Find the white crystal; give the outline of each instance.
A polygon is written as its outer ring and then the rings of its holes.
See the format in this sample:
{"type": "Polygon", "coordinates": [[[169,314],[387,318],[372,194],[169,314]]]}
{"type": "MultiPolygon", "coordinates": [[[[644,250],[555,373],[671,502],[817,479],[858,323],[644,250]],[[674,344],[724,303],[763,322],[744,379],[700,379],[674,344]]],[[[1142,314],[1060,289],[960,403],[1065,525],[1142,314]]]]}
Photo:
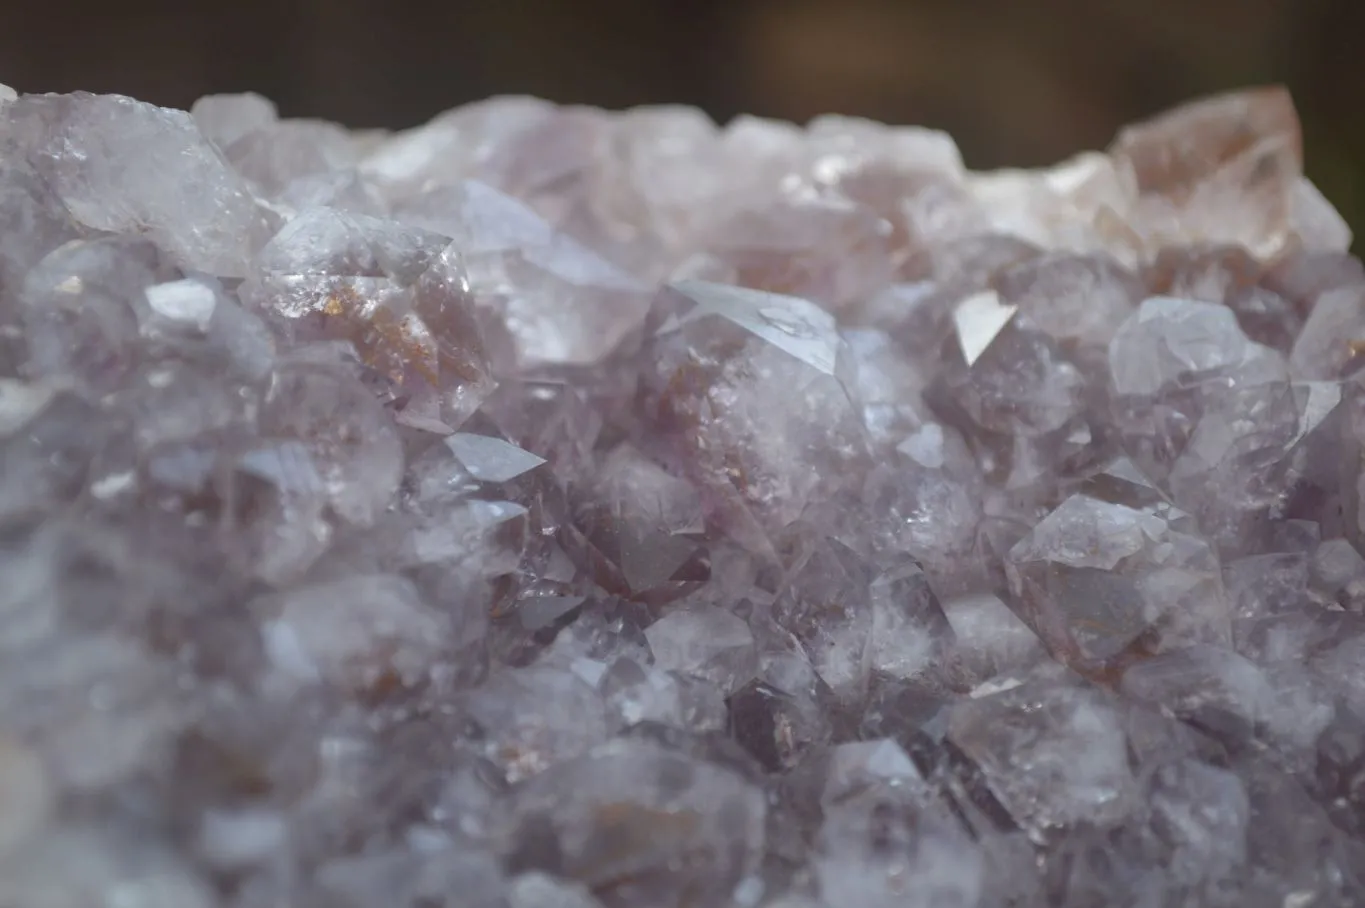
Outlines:
{"type": "Polygon", "coordinates": [[[58,389],[49,385],[35,384],[12,379],[0,379],[0,436],[7,435],[20,429],[50,403],[58,389]]]}
{"type": "Polygon", "coordinates": [[[1110,349],[1110,367],[1116,389],[1120,394],[1155,395],[1166,383],[1179,380],[1183,376],[1225,370],[1236,373],[1245,382],[1272,380],[1284,374],[1280,358],[1271,350],[1246,338],[1229,308],[1208,303],[1164,297],[1152,297],[1143,302],[1137,313],[1121,326],[1110,349]]]}
{"type": "Polygon", "coordinates": [[[658,666],[666,669],[705,678],[727,692],[732,691],[750,679],[756,668],[755,640],[750,630],[741,619],[721,608],[676,609],[650,626],[644,633],[658,666]]]}
{"type": "Polygon", "coordinates": [[[182,280],[150,286],[145,291],[147,301],[155,313],[174,322],[190,324],[202,331],[207,330],[212,319],[217,300],[214,289],[196,280],[182,280]]]}
{"type": "Polygon", "coordinates": [[[526,451],[502,439],[466,433],[455,433],[445,439],[445,443],[475,479],[492,483],[505,483],[532,470],[546,462],[543,458],[526,451]]]}
{"type": "MultiPolygon", "coordinates": [[[[674,288],[698,304],[689,320],[712,314],[719,315],[750,331],[780,349],[824,374],[834,375],[840,347],[834,316],[803,299],[697,281],[675,283],[674,288]]],[[[679,324],[671,321],[661,331],[675,330],[679,324]]]]}
{"type": "Polygon", "coordinates": [[[993,290],[971,296],[958,304],[953,313],[953,317],[964,360],[968,366],[975,363],[999,333],[1009,322],[1017,311],[1017,306],[1002,304],[998,295],[993,290]]]}
{"type": "Polygon", "coordinates": [[[276,667],[294,679],[360,687],[372,684],[389,671],[407,683],[415,683],[440,652],[446,627],[440,615],[426,607],[411,584],[397,576],[371,575],[300,588],[279,599],[259,604],[263,614],[271,616],[264,626],[266,647],[276,667]]]}
{"type": "Polygon", "coordinates": [[[19,741],[0,738],[0,866],[8,855],[16,852],[41,831],[49,819],[55,806],[55,792],[40,755],[19,741]]]}

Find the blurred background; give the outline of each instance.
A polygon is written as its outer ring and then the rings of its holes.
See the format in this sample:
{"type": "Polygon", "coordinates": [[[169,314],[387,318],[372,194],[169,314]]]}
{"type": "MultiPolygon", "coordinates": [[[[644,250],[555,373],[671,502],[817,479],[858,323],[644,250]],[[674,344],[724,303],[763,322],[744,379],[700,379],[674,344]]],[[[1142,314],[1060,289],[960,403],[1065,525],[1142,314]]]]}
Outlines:
{"type": "Polygon", "coordinates": [[[331,118],[356,126],[409,127],[455,104],[495,94],[520,93],[611,107],[663,102],[697,104],[722,121],[742,111],[802,121],[825,111],[949,129],[973,168],[1050,163],[1083,148],[1102,147],[1119,126],[1196,95],[1256,83],[1281,82],[1292,88],[1304,122],[1309,173],[1361,235],[1365,227],[1365,0],[635,0],[240,0],[197,4],[176,0],[0,0],[0,39],[0,80],[22,91],[108,90],[183,108],[204,93],[251,89],[276,99],[285,115],[331,118]]]}

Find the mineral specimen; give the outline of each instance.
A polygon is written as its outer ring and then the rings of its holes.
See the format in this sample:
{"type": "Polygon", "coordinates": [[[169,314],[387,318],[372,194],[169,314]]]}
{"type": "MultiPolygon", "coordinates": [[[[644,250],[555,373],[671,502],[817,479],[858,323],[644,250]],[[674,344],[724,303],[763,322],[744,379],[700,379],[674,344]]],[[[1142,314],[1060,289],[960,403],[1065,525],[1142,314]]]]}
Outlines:
{"type": "Polygon", "coordinates": [[[1303,174],[1300,129],[1287,92],[1264,88],[1203,100],[1122,130],[1111,147],[1042,171],[969,172],[946,134],[825,116],[803,128],[744,116],[721,128],[695,110],[663,107],[613,113],[509,97],[464,107],[396,135],[286,119],[257,95],[210,96],[185,114],[120,97],[19,95],[0,86],[0,897],[6,908],[637,908],[1365,907],[1365,275],[1344,222],[1303,174]]]}

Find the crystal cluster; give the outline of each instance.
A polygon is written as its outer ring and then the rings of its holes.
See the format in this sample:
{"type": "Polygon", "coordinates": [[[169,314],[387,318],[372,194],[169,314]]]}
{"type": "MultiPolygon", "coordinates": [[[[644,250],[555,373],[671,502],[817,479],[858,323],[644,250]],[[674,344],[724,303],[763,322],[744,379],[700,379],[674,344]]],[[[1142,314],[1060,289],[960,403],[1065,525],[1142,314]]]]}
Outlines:
{"type": "Polygon", "coordinates": [[[8,908],[1233,908],[1365,906],[1365,376],[1365,275],[1344,222],[1304,175],[1298,119],[1284,90],[1257,89],[1194,103],[1122,131],[1109,148],[1042,171],[968,172],[948,135],[828,116],[803,127],[746,117],[719,128],[694,109],[660,107],[613,113],[511,97],[468,106],[393,135],[283,118],[258,95],[206,97],[187,114],[115,96],[0,94],[0,900],[8,908]]]}

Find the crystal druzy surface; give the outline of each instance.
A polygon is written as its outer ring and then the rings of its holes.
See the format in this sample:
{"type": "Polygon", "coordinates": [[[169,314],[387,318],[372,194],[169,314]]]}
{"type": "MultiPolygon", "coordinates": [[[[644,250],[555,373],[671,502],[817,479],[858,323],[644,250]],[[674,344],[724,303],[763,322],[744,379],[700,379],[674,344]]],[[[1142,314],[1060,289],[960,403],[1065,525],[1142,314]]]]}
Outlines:
{"type": "Polygon", "coordinates": [[[206,97],[187,114],[113,96],[0,94],[0,900],[6,908],[1293,908],[1365,905],[1365,275],[1341,217],[1303,175],[1299,124],[1286,92],[1263,88],[1205,100],[1122,130],[1110,147],[1041,171],[967,172],[948,135],[829,116],[802,127],[745,117],[719,128],[695,110],[664,107],[613,113],[511,97],[470,105],[395,135],[282,118],[257,95],[206,97]]]}

